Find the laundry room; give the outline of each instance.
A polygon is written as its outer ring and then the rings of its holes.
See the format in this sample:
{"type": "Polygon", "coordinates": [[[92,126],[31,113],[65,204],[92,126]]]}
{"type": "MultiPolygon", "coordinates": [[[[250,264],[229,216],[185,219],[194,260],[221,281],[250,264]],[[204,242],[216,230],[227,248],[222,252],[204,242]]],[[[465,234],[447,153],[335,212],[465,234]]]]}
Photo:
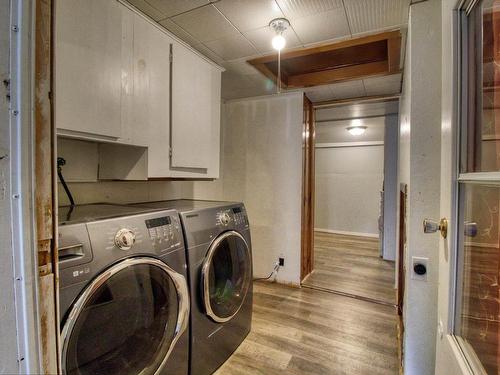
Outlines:
{"type": "MultiPolygon", "coordinates": [[[[16,345],[0,343],[0,374],[240,375],[275,374],[431,374],[439,352],[445,351],[436,334],[438,271],[445,261],[438,256],[441,237],[446,239],[448,222],[439,218],[439,177],[435,168],[441,149],[429,146],[440,137],[440,78],[434,68],[441,67],[442,2],[435,0],[23,0],[0,3],[0,24],[8,38],[0,38],[1,118],[8,119],[9,128],[0,132],[0,207],[6,212],[0,224],[0,242],[9,237],[9,251],[0,257],[0,293],[0,337],[16,338],[16,345]],[[420,76],[430,77],[429,90],[411,91],[420,76]],[[412,179],[414,171],[421,171],[422,180],[412,179]],[[424,202],[429,214],[416,209],[424,202]]],[[[472,220],[467,235],[476,236],[477,224],[472,220]]],[[[479,247],[493,246],[493,241],[483,241],[479,247]]],[[[494,191],[488,201],[495,207],[494,191]]]]}

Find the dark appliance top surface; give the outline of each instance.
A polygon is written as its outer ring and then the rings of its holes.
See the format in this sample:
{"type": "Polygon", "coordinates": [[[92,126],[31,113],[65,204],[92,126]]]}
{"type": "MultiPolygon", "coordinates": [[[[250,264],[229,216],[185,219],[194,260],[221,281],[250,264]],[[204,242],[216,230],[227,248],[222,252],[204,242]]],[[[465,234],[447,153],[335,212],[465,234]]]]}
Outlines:
{"type": "Polygon", "coordinates": [[[58,208],[58,213],[59,225],[65,225],[78,223],[82,223],[100,220],[117,217],[138,214],[152,211],[152,209],[143,207],[112,204],[91,204],[71,206],[62,206],[58,208]]]}
{"type": "Polygon", "coordinates": [[[146,202],[134,204],[133,207],[145,207],[161,209],[175,209],[180,212],[184,212],[203,209],[214,208],[238,204],[237,202],[219,201],[198,200],[180,199],[178,200],[171,200],[151,202],[146,202]]]}

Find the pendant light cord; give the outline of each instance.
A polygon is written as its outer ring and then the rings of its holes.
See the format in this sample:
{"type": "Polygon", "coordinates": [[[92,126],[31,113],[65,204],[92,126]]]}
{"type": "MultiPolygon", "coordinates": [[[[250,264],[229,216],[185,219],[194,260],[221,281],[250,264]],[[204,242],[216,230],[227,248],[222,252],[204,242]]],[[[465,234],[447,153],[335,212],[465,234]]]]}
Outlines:
{"type": "Polygon", "coordinates": [[[277,93],[280,94],[281,92],[281,50],[278,50],[278,65],[277,88],[277,93]]]}

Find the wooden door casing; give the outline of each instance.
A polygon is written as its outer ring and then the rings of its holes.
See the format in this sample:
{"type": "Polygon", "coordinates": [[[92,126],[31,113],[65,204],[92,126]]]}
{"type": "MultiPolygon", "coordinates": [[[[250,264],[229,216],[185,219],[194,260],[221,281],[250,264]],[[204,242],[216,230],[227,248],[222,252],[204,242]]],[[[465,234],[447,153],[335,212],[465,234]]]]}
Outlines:
{"type": "Polygon", "coordinates": [[[303,165],[302,208],[301,250],[301,282],[313,271],[314,265],[314,208],[315,202],[314,198],[315,182],[315,134],[314,111],[312,102],[304,95],[304,100],[303,139],[303,165]]]}

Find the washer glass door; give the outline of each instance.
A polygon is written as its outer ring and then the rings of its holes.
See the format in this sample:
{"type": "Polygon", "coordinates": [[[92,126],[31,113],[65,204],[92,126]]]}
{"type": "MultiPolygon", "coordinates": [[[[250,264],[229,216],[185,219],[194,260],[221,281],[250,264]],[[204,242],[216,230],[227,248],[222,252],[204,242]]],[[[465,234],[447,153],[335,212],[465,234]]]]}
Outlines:
{"type": "Polygon", "coordinates": [[[244,238],[236,231],[228,231],[216,238],[209,248],[205,261],[202,268],[202,283],[205,309],[207,314],[216,322],[225,322],[230,320],[239,310],[244,302],[244,300],[252,281],[252,262],[250,250],[248,245],[244,238]]]}
{"type": "Polygon", "coordinates": [[[166,264],[153,258],[132,258],[123,261],[112,267],[96,278],[81,295],[68,315],[62,332],[63,346],[63,368],[66,374],[153,374],[162,367],[175,343],[186,327],[189,312],[187,290],[187,286],[183,276],[170,269],[166,264]]]}

